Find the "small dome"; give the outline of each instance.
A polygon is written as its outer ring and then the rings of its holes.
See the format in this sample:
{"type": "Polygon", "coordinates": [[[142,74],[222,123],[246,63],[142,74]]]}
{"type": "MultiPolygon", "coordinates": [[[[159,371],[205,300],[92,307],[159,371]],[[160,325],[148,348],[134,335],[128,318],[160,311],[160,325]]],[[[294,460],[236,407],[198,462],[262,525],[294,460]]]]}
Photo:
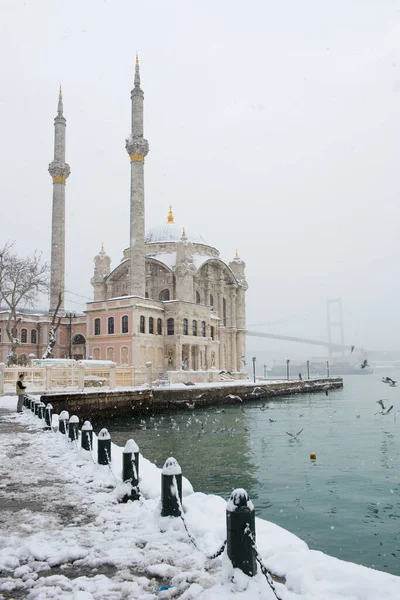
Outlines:
{"type": "MultiPolygon", "coordinates": [[[[145,243],[177,242],[182,238],[182,234],[183,228],[174,223],[169,222],[161,226],[154,227],[147,231],[145,237],[145,243]]],[[[208,245],[205,239],[198,233],[185,230],[187,240],[192,243],[208,245]]]]}

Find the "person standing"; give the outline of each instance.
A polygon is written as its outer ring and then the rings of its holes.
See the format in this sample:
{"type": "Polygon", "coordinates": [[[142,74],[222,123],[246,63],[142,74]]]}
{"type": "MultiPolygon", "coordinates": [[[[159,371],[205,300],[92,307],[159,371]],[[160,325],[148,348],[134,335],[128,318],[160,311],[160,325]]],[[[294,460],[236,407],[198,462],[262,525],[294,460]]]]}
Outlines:
{"type": "Polygon", "coordinates": [[[24,384],[24,373],[21,373],[16,383],[16,391],[18,398],[17,408],[17,412],[20,413],[22,412],[23,401],[25,393],[26,387],[24,384]]]}

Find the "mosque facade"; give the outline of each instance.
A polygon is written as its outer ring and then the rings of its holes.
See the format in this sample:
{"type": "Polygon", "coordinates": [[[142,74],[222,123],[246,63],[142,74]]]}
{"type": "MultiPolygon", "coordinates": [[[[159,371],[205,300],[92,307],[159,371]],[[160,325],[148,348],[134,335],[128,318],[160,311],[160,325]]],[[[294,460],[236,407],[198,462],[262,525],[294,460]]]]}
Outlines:
{"type": "MultiPolygon", "coordinates": [[[[144,96],[141,86],[139,65],[136,59],[134,87],[131,93],[132,113],[131,133],[126,141],[126,149],[130,159],[131,173],[130,208],[130,244],[123,252],[123,258],[115,268],[111,269],[111,260],[102,247],[94,260],[94,272],[91,281],[93,288],[93,302],[88,302],[84,314],[73,322],[67,317],[62,317],[61,328],[53,356],[62,357],[72,356],[97,360],[111,360],[121,365],[142,369],[151,361],[154,375],[172,371],[190,371],[192,378],[195,371],[228,371],[237,378],[248,377],[245,366],[246,294],[245,264],[237,254],[229,263],[223,261],[218,250],[201,235],[176,225],[171,206],[164,223],[145,231],[145,160],[150,147],[144,136],[143,110],[144,96]],[[74,339],[78,336],[79,356],[73,353],[74,339]]],[[[65,190],[70,168],[65,161],[65,132],[66,122],[63,112],[61,89],[55,122],[54,161],[48,166],[53,182],[53,207],[50,292],[50,309],[47,316],[36,317],[47,322],[56,309],[60,291],[62,296],[60,311],[64,315],[65,231],[65,190]]],[[[22,342],[17,352],[21,353],[22,342]]]]}

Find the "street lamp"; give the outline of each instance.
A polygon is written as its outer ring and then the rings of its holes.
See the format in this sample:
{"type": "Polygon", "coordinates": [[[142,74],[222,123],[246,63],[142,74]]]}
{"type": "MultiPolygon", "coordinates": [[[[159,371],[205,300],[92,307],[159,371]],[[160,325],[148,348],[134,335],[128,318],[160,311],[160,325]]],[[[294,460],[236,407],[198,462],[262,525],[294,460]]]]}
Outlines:
{"type": "Polygon", "coordinates": [[[326,364],[327,372],[327,376],[329,379],[330,375],[330,371],[329,362],[327,359],[326,364]]]}
{"type": "Polygon", "coordinates": [[[289,380],[290,376],[289,367],[290,369],[290,361],[288,358],[286,361],[286,370],[287,380],[289,380]]]}
{"type": "Polygon", "coordinates": [[[267,366],[265,363],[263,366],[264,373],[264,377],[266,380],[267,376],[267,366]]]}
{"type": "Polygon", "coordinates": [[[309,381],[310,378],[310,362],[311,361],[307,360],[307,377],[309,381]]]}
{"type": "Polygon", "coordinates": [[[254,356],[252,357],[253,369],[253,381],[255,384],[256,380],[256,357],[254,356]]]}
{"type": "Polygon", "coordinates": [[[72,357],[72,318],[74,318],[76,317],[76,313],[74,312],[66,312],[65,315],[69,320],[69,359],[73,358],[72,357]]]}

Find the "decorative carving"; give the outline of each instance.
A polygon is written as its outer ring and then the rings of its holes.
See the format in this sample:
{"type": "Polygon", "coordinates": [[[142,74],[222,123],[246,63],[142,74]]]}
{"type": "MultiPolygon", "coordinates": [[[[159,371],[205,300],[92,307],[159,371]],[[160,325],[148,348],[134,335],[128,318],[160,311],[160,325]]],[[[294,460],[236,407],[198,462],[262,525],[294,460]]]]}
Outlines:
{"type": "Polygon", "coordinates": [[[48,170],[53,179],[53,183],[61,183],[65,184],[67,179],[70,174],[70,166],[66,163],[61,163],[54,161],[49,164],[48,170]]]}
{"type": "Polygon", "coordinates": [[[137,161],[143,162],[149,151],[149,146],[148,141],[141,136],[131,134],[126,140],[126,144],[125,146],[127,151],[130,156],[132,162],[137,161]]]}

